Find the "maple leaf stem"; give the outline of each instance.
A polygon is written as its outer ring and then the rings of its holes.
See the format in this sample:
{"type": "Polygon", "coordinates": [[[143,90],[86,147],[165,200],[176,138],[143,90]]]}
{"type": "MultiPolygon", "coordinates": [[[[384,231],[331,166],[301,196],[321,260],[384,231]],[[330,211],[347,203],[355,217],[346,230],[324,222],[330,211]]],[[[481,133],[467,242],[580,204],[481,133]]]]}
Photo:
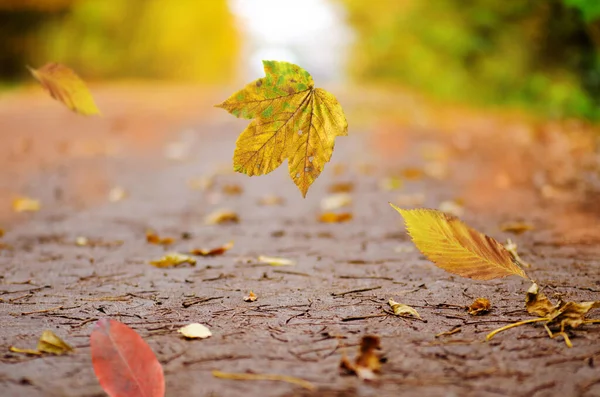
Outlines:
{"type": "Polygon", "coordinates": [[[539,318],[526,320],[517,322],[497,329],[489,333],[486,337],[486,341],[488,341],[492,339],[495,335],[506,330],[526,324],[537,322],[545,321],[549,321],[552,319],[545,317],[541,318],[539,318]]]}
{"type": "Polygon", "coordinates": [[[548,324],[544,324],[544,326],[550,338],[553,339],[558,336],[562,336],[564,340],[567,347],[572,348],[573,346],[567,334],[563,331],[557,332],[558,333],[553,333],[547,325],[548,324]]]}

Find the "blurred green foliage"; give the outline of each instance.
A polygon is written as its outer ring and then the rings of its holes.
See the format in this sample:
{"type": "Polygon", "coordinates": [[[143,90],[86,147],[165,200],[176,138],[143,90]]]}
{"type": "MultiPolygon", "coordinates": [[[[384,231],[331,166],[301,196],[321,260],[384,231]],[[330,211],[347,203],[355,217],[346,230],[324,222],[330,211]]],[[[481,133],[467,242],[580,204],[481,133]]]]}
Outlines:
{"type": "Polygon", "coordinates": [[[233,76],[238,55],[239,41],[234,19],[229,10],[226,0],[212,0],[208,1],[182,0],[167,2],[163,0],[29,0],[25,1],[7,0],[13,7],[0,7],[0,61],[0,78],[7,80],[21,77],[26,73],[25,64],[37,67],[49,61],[61,62],[73,68],[87,78],[160,78],[215,83],[223,82],[233,76]]]}
{"type": "Polygon", "coordinates": [[[554,117],[572,116],[600,120],[600,71],[599,66],[600,32],[600,0],[451,0],[382,0],[367,2],[360,0],[339,0],[346,6],[349,23],[357,31],[357,40],[351,65],[354,75],[361,79],[381,81],[397,81],[440,98],[488,104],[499,104],[529,108],[554,117]]]}

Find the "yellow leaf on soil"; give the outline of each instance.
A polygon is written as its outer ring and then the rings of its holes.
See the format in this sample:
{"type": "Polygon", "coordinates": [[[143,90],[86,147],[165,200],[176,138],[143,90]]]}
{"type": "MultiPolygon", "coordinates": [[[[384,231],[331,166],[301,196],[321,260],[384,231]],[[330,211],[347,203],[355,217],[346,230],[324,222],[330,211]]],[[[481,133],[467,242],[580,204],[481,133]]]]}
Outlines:
{"type": "Polygon", "coordinates": [[[63,65],[56,63],[49,63],[38,69],[28,68],[32,74],[50,94],[54,98],[58,100],[72,110],[83,115],[90,115],[101,114],[98,109],[90,92],[84,82],[77,76],[73,70],[63,65]]]}
{"type": "Polygon", "coordinates": [[[510,223],[506,223],[500,226],[500,229],[505,232],[513,233],[514,234],[519,235],[527,231],[532,230],[534,229],[533,225],[523,222],[512,222],[510,223]]]}
{"type": "Polygon", "coordinates": [[[481,315],[487,313],[491,310],[491,304],[489,300],[485,298],[477,298],[468,308],[468,313],[471,315],[481,315]]]}
{"type": "Polygon", "coordinates": [[[352,214],[347,212],[341,213],[326,212],[326,213],[321,214],[318,219],[320,222],[325,223],[340,223],[347,222],[351,220],[352,220],[353,216],[352,214]]]}
{"type": "Polygon", "coordinates": [[[354,189],[354,183],[352,182],[338,182],[329,186],[328,191],[331,193],[348,193],[353,191],[354,189]]]}
{"type": "Polygon", "coordinates": [[[169,237],[164,237],[162,238],[157,234],[153,231],[150,230],[146,232],[146,239],[148,243],[158,245],[169,245],[174,243],[176,239],[169,237]]]}
{"type": "Polygon", "coordinates": [[[280,166],[284,159],[288,159],[289,174],[304,196],[313,182],[320,174],[332,155],[336,136],[347,136],[347,124],[342,108],[335,97],[324,89],[315,88],[313,80],[309,73],[298,66],[287,62],[271,61],[263,61],[265,76],[251,83],[217,106],[226,110],[238,118],[254,119],[238,138],[234,155],[234,170],[251,176],[267,174],[280,166]]]}
{"type": "Polygon", "coordinates": [[[194,249],[190,251],[191,256],[192,255],[201,256],[216,256],[224,254],[227,251],[232,248],[233,248],[234,244],[233,241],[219,247],[211,249],[194,249]]]}
{"type": "Polygon", "coordinates": [[[23,349],[12,346],[8,348],[11,352],[24,354],[33,355],[41,355],[42,353],[40,351],[31,349],[23,349]]]}
{"type": "Polygon", "coordinates": [[[268,264],[272,266],[291,266],[295,265],[295,261],[285,258],[276,257],[262,256],[262,255],[258,257],[258,262],[268,264]]]}
{"type": "Polygon", "coordinates": [[[366,381],[375,380],[381,368],[381,356],[375,351],[381,349],[380,340],[379,336],[367,335],[362,338],[358,353],[354,363],[353,363],[344,355],[340,363],[340,368],[351,374],[354,374],[361,379],[366,381]]]}
{"type": "Polygon", "coordinates": [[[395,315],[400,316],[408,317],[412,317],[421,319],[421,318],[417,311],[413,308],[407,305],[400,303],[397,302],[392,299],[389,299],[388,303],[392,309],[395,315]]]}
{"type": "Polygon", "coordinates": [[[207,215],[205,219],[205,223],[209,225],[221,224],[232,223],[239,223],[239,218],[238,214],[232,211],[224,209],[222,209],[213,212],[207,215]]]}
{"type": "Polygon", "coordinates": [[[185,337],[191,339],[204,339],[212,336],[211,331],[205,326],[201,324],[197,323],[193,323],[180,328],[177,332],[181,333],[185,337]]]}
{"type": "Polygon", "coordinates": [[[39,200],[24,197],[14,199],[12,203],[12,207],[15,212],[35,212],[40,210],[41,204],[39,200]]]}
{"type": "Polygon", "coordinates": [[[480,280],[488,280],[513,275],[528,278],[525,273],[504,246],[492,238],[476,231],[465,224],[455,217],[439,211],[427,209],[404,210],[390,204],[395,209],[403,216],[408,233],[419,250],[439,267],[449,272],[465,277],[480,280]]]}
{"type": "Polygon", "coordinates": [[[164,268],[177,266],[185,263],[189,263],[190,265],[195,266],[197,260],[189,256],[177,253],[171,253],[164,256],[158,260],[152,261],[149,263],[152,265],[159,268],[164,268]]]}
{"type": "Polygon", "coordinates": [[[250,291],[248,296],[247,296],[242,299],[246,302],[253,302],[257,300],[258,298],[256,294],[252,291],[250,291]]]}
{"type": "Polygon", "coordinates": [[[38,342],[37,350],[43,353],[48,353],[57,355],[61,355],[70,352],[75,349],[69,345],[51,331],[46,329],[42,334],[38,342]]]}

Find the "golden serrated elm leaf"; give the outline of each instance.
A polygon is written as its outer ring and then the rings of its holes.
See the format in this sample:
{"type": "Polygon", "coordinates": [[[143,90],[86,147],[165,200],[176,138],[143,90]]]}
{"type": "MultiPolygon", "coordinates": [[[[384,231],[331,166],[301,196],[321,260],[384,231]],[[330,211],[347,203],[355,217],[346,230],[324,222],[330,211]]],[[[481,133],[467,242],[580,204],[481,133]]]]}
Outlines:
{"type": "Polygon", "coordinates": [[[217,106],[222,108],[239,118],[254,119],[237,139],[233,160],[235,171],[244,173],[250,176],[267,174],[280,166],[284,159],[288,159],[289,174],[304,196],[313,182],[320,174],[333,153],[335,137],[347,135],[347,122],[341,106],[333,95],[322,89],[315,88],[312,78],[308,72],[294,64],[276,61],[263,61],[265,76],[251,83],[217,106]]]}
{"type": "Polygon", "coordinates": [[[405,221],[408,232],[416,246],[425,256],[439,267],[449,272],[468,278],[480,280],[487,280],[514,275],[528,278],[525,273],[504,246],[492,238],[481,233],[471,228],[455,217],[436,210],[424,209],[405,210],[391,204],[389,204],[401,214],[405,221]]]}
{"type": "Polygon", "coordinates": [[[63,65],[56,63],[49,63],[38,69],[28,68],[32,74],[50,94],[54,98],[60,101],[73,111],[83,115],[90,115],[101,114],[98,109],[90,92],[85,84],[73,70],[63,65]]]}

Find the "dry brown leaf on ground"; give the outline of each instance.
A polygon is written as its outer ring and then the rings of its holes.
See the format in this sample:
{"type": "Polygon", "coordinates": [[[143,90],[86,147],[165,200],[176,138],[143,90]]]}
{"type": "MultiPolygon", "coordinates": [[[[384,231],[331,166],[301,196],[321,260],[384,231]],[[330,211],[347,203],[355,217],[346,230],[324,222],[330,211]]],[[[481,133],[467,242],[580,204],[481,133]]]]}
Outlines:
{"type": "Polygon", "coordinates": [[[150,260],[150,264],[156,267],[161,268],[174,267],[183,264],[188,263],[193,266],[197,265],[196,264],[196,259],[190,256],[177,253],[170,253],[157,260],[151,261],[150,260]]]}
{"type": "Polygon", "coordinates": [[[35,212],[40,210],[41,204],[39,200],[34,199],[26,197],[20,197],[12,200],[12,207],[13,211],[20,213],[21,212],[35,212]]]}
{"type": "Polygon", "coordinates": [[[47,353],[57,355],[61,355],[75,350],[75,349],[65,342],[50,330],[45,330],[42,334],[38,342],[37,350],[43,353],[47,353]]]}
{"type": "Polygon", "coordinates": [[[267,264],[273,266],[292,266],[296,264],[296,262],[290,259],[279,257],[272,257],[262,255],[258,257],[258,262],[261,263],[267,264]]]}
{"type": "Polygon", "coordinates": [[[340,365],[340,369],[344,370],[346,373],[355,375],[361,379],[368,381],[375,380],[381,369],[381,355],[376,352],[376,350],[381,350],[380,339],[378,336],[372,335],[366,335],[361,339],[361,343],[354,364],[344,355],[341,360],[340,365]]]}
{"type": "Polygon", "coordinates": [[[593,309],[600,307],[600,301],[578,302],[565,302],[561,301],[555,305],[540,291],[538,285],[534,282],[527,292],[525,303],[528,313],[539,317],[538,318],[516,322],[500,328],[493,331],[486,336],[486,340],[493,338],[497,333],[526,324],[537,322],[543,322],[548,335],[552,338],[559,336],[563,337],[567,346],[572,347],[570,339],[565,330],[576,328],[583,324],[587,324],[600,323],[600,319],[586,319],[588,312],[593,309]],[[559,332],[553,332],[550,327],[558,328],[559,332]]]}
{"type": "Polygon", "coordinates": [[[353,219],[353,214],[348,212],[336,213],[330,212],[326,212],[319,215],[318,221],[322,223],[340,223],[347,222],[353,219]]]}
{"type": "Polygon", "coordinates": [[[232,248],[233,248],[234,244],[232,240],[231,242],[228,243],[216,248],[208,249],[194,249],[190,251],[191,256],[192,255],[199,256],[216,256],[224,254],[227,251],[232,248]]]}
{"type": "Polygon", "coordinates": [[[405,317],[412,317],[422,319],[421,317],[415,309],[407,305],[397,302],[390,298],[388,302],[393,311],[395,315],[405,317]]]}
{"type": "Polygon", "coordinates": [[[330,185],[329,184],[328,191],[331,193],[349,193],[353,191],[354,189],[354,183],[352,182],[337,182],[330,185]]]}
{"type": "Polygon", "coordinates": [[[535,229],[534,228],[534,226],[528,223],[524,222],[508,222],[510,223],[505,223],[500,226],[501,231],[512,233],[516,235],[519,235],[527,231],[535,229]]]}
{"type": "Polygon", "coordinates": [[[285,199],[279,196],[275,195],[267,195],[262,197],[258,200],[258,204],[264,206],[275,206],[282,205],[285,203],[285,199]]]}
{"type": "Polygon", "coordinates": [[[56,63],[49,63],[38,69],[28,68],[32,74],[50,94],[52,97],[61,102],[73,111],[83,115],[90,115],[101,114],[98,109],[90,92],[85,84],[73,70],[63,65],[56,63]]]}
{"type": "Polygon", "coordinates": [[[321,200],[321,208],[325,211],[329,211],[336,210],[343,207],[352,205],[352,196],[347,193],[337,193],[335,194],[329,195],[325,197],[321,200]]]}
{"type": "Polygon", "coordinates": [[[513,275],[528,278],[513,256],[506,250],[504,246],[492,238],[476,231],[465,224],[455,217],[436,210],[424,209],[407,210],[399,208],[390,203],[404,218],[407,230],[416,246],[425,256],[439,267],[447,271],[464,277],[481,280],[488,280],[513,275]]]}
{"type": "Polygon", "coordinates": [[[204,339],[212,336],[212,332],[204,325],[197,323],[193,323],[185,326],[176,331],[181,334],[186,338],[191,339],[204,339]]]}
{"type": "Polygon", "coordinates": [[[239,223],[240,220],[238,215],[236,212],[226,209],[219,209],[207,215],[205,219],[205,223],[209,225],[223,224],[234,223],[239,223]]]}
{"type": "Polygon", "coordinates": [[[482,315],[488,313],[491,309],[491,305],[490,301],[486,298],[478,298],[474,300],[474,301],[468,308],[468,313],[471,315],[482,315]]]}
{"type": "Polygon", "coordinates": [[[258,298],[256,294],[252,291],[250,291],[247,297],[246,295],[243,299],[246,302],[255,302],[258,298]]]}
{"type": "Polygon", "coordinates": [[[161,237],[155,232],[149,229],[146,233],[146,241],[151,244],[160,245],[170,245],[174,243],[175,239],[171,237],[161,237]]]}

